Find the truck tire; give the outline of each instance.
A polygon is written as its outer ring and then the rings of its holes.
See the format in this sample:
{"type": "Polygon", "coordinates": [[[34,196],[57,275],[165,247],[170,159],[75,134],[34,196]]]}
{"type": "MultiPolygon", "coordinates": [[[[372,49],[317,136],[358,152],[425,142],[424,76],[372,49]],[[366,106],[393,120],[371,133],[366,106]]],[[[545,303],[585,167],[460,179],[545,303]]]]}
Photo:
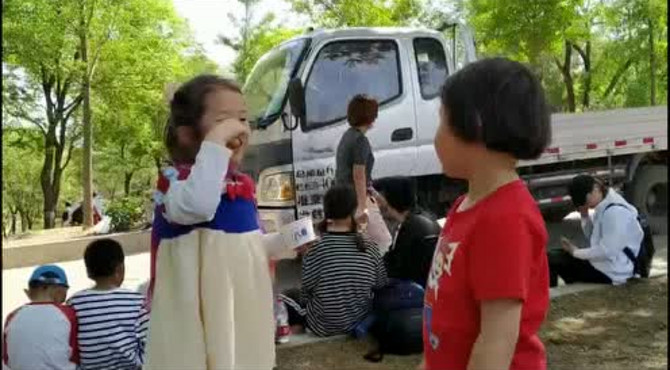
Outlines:
{"type": "Polygon", "coordinates": [[[637,170],[635,175],[631,192],[631,200],[638,210],[647,216],[652,230],[656,234],[663,233],[667,233],[667,197],[668,193],[667,182],[667,166],[663,165],[645,165],[637,170]]]}

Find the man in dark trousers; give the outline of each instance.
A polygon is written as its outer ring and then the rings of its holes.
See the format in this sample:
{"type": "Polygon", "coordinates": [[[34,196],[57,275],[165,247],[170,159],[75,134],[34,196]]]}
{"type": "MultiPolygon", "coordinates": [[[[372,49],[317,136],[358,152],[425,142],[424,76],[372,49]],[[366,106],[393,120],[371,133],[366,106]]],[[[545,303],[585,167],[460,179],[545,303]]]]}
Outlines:
{"type": "Polygon", "coordinates": [[[385,254],[384,258],[389,278],[404,279],[413,281],[425,288],[427,278],[437,241],[441,228],[432,216],[424,212],[417,207],[416,185],[412,179],[404,177],[392,177],[379,180],[375,185],[379,192],[386,216],[394,221],[399,225],[395,232],[391,249],[385,254]]]}

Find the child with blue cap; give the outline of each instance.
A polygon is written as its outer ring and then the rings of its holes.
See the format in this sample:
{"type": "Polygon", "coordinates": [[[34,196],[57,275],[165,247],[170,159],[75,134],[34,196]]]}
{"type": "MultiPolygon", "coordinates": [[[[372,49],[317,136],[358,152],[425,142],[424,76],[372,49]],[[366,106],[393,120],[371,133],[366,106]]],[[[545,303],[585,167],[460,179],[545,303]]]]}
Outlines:
{"type": "Polygon", "coordinates": [[[58,369],[76,369],[79,363],[79,357],[77,339],[77,322],[75,313],[73,309],[63,304],[69,287],[65,271],[56,265],[43,265],[34,270],[28,282],[28,287],[25,291],[30,301],[8,315],[4,328],[3,337],[4,344],[3,351],[3,363],[12,370],[53,368],[58,369]]]}

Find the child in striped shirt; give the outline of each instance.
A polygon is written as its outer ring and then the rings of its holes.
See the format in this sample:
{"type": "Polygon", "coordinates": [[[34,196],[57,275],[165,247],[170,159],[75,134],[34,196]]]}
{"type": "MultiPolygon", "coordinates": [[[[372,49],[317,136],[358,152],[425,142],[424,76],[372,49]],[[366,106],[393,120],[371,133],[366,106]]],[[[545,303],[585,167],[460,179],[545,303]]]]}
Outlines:
{"type": "Polygon", "coordinates": [[[121,288],[125,276],[124,254],[120,243],[110,239],[100,239],[89,244],[84,255],[88,277],[95,281],[94,287],[77,293],[69,299],[68,304],[75,310],[79,325],[78,341],[81,360],[80,366],[81,370],[100,369],[138,369],[143,365],[144,351],[149,317],[144,307],[144,297],[141,293],[121,288]]]}

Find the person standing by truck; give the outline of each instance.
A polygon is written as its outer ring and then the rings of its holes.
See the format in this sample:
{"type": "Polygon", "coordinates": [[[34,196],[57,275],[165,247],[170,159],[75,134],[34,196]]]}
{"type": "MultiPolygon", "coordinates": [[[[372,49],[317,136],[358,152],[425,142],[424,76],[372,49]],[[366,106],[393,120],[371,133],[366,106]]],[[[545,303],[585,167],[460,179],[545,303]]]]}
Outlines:
{"type": "Polygon", "coordinates": [[[356,193],[358,206],[356,213],[356,220],[362,224],[371,240],[375,243],[383,255],[389,248],[392,243],[392,238],[381,214],[376,197],[376,192],[372,186],[372,180],[371,176],[375,160],[372,148],[366,134],[372,128],[378,113],[378,104],[375,99],[366,95],[360,94],[353,97],[348,106],[347,117],[350,127],[341,138],[337,149],[335,183],[338,185],[354,187],[356,193]]]}

